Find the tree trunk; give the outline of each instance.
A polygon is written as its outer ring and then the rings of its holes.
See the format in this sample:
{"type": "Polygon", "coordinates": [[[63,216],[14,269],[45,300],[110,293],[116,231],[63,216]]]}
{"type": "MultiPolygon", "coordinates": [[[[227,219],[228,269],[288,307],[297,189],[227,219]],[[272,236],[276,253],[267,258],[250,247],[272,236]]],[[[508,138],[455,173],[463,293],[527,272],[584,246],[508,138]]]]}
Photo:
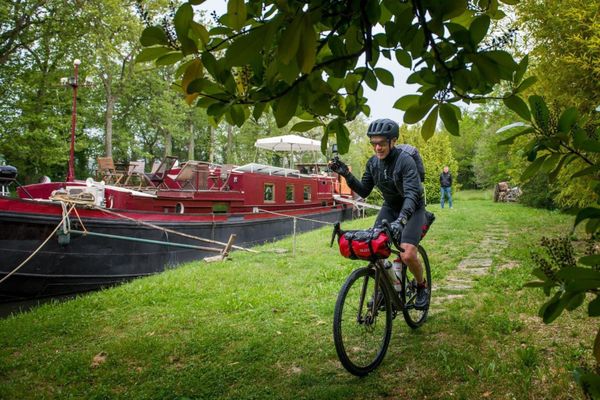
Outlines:
{"type": "Polygon", "coordinates": [[[166,131],[165,134],[165,156],[171,156],[172,154],[172,134],[168,131],[166,131]]]}
{"type": "Polygon", "coordinates": [[[227,142],[226,159],[226,163],[228,164],[232,164],[233,162],[233,130],[231,125],[227,125],[227,142]]]}
{"type": "Polygon", "coordinates": [[[194,130],[194,126],[192,122],[190,122],[190,133],[188,149],[188,160],[194,160],[195,158],[195,145],[194,130]]]}
{"type": "Polygon", "coordinates": [[[117,99],[109,93],[107,95],[107,103],[105,117],[105,157],[112,157],[112,139],[113,135],[112,122],[115,104],[117,99]]]}
{"type": "Polygon", "coordinates": [[[214,162],[214,147],[215,133],[215,129],[211,124],[210,129],[209,148],[209,162],[212,163],[214,162]]]}

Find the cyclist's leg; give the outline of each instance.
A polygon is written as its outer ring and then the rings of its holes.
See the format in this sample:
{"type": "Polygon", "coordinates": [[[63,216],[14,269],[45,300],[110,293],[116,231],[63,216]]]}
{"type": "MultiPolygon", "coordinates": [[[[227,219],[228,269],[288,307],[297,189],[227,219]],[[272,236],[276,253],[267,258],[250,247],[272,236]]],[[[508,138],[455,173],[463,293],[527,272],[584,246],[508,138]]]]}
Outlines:
{"type": "Polygon", "coordinates": [[[422,227],[426,224],[425,211],[425,207],[419,207],[408,221],[402,233],[401,246],[405,251],[401,254],[402,261],[407,265],[419,285],[424,283],[423,268],[419,260],[417,246],[420,242],[422,231],[422,227]]]}

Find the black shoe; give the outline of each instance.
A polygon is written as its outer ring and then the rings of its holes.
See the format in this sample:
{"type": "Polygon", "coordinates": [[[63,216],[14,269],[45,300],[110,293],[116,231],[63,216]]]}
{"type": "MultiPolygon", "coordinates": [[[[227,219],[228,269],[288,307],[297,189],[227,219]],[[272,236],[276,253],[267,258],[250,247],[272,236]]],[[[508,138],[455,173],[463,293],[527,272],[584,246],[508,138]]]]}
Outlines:
{"type": "Polygon", "coordinates": [[[429,306],[429,288],[425,286],[423,287],[417,287],[417,293],[414,305],[414,308],[418,310],[426,310],[429,306]]]}

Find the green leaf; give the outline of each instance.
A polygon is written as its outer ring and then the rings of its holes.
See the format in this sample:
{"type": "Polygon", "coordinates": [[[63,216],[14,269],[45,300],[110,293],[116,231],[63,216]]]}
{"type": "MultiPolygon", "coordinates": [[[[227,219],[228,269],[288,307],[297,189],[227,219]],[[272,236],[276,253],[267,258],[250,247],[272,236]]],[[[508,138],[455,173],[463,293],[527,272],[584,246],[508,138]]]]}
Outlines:
{"type": "Polygon", "coordinates": [[[544,323],[548,324],[555,320],[561,314],[565,307],[567,302],[573,296],[566,293],[557,292],[551,300],[545,304],[545,308],[542,315],[544,323]],[[565,297],[569,297],[566,300],[565,297]]]}
{"type": "Polygon", "coordinates": [[[545,155],[536,159],[528,166],[521,176],[521,181],[525,181],[530,179],[532,176],[536,174],[541,167],[547,156],[545,155]]]}
{"type": "Polygon", "coordinates": [[[591,266],[600,265],[600,254],[595,254],[593,255],[589,255],[579,258],[579,263],[591,266]]]}
{"type": "Polygon", "coordinates": [[[528,65],[528,55],[526,55],[526,56],[522,58],[517,67],[515,71],[513,82],[517,86],[521,81],[527,69],[528,65]]]}
{"type": "Polygon", "coordinates": [[[321,122],[315,121],[303,121],[295,124],[291,129],[291,131],[301,132],[305,132],[318,126],[322,126],[321,122]]]}
{"type": "Polygon", "coordinates": [[[585,168],[575,173],[570,177],[573,178],[577,178],[582,176],[591,175],[599,171],[600,169],[600,164],[585,168]]]}
{"type": "Polygon", "coordinates": [[[346,154],[349,150],[350,143],[351,143],[349,131],[345,125],[340,121],[337,127],[336,132],[336,141],[338,145],[338,151],[342,154],[346,154]]]}
{"type": "Polygon", "coordinates": [[[210,53],[210,52],[206,51],[202,53],[201,59],[203,64],[206,69],[218,82],[223,83],[224,74],[224,70],[219,61],[210,53]]]}
{"type": "Polygon", "coordinates": [[[549,111],[542,97],[537,95],[533,95],[528,98],[529,101],[531,112],[536,122],[541,129],[545,131],[548,126],[549,122],[549,111]]]}
{"type": "Polygon", "coordinates": [[[246,118],[243,106],[237,104],[230,107],[229,112],[230,115],[232,120],[236,126],[241,127],[244,123],[246,118]]]}
{"type": "Polygon", "coordinates": [[[574,227],[575,227],[581,222],[584,220],[592,218],[600,218],[600,209],[598,208],[592,207],[588,207],[579,211],[577,215],[575,220],[574,227]]]}
{"type": "Polygon", "coordinates": [[[497,143],[499,145],[508,145],[513,143],[516,138],[532,132],[534,131],[532,127],[528,127],[514,134],[507,138],[502,140],[497,143]]]}
{"type": "Polygon", "coordinates": [[[564,155],[560,160],[557,165],[555,169],[550,172],[549,177],[549,182],[553,184],[556,180],[559,173],[566,161],[567,161],[569,157],[568,155],[564,155]]]}
{"type": "Polygon", "coordinates": [[[555,168],[559,161],[562,155],[562,154],[555,153],[547,157],[541,167],[539,171],[544,174],[549,172],[554,168],[555,168]]]}
{"type": "Polygon", "coordinates": [[[166,35],[162,27],[156,26],[151,26],[153,27],[148,27],[144,29],[140,38],[140,43],[145,47],[149,46],[158,45],[169,45],[168,40],[166,35]]]}
{"type": "Polygon", "coordinates": [[[559,131],[564,133],[568,133],[577,120],[578,114],[577,110],[574,106],[565,110],[561,115],[558,122],[558,127],[559,131]]]}
{"type": "Polygon", "coordinates": [[[524,91],[530,87],[537,82],[537,77],[533,76],[526,78],[517,88],[515,92],[516,93],[520,93],[524,91]]]}
{"type": "Polygon", "coordinates": [[[585,299],[586,295],[585,293],[576,293],[571,299],[568,303],[567,302],[566,308],[568,311],[572,311],[582,305],[585,299]]]}
{"type": "Polygon", "coordinates": [[[298,87],[296,86],[289,91],[274,104],[273,108],[276,121],[278,127],[281,128],[285,126],[295,114],[298,104],[299,97],[298,94],[298,87]]]}
{"type": "Polygon", "coordinates": [[[575,267],[568,267],[562,268],[556,273],[556,277],[562,280],[571,282],[584,281],[600,281],[600,271],[584,267],[573,266],[575,267]]]}
{"type": "Polygon", "coordinates": [[[485,15],[481,15],[475,18],[474,18],[469,28],[469,32],[471,40],[474,46],[477,46],[486,35],[490,24],[490,20],[489,16],[485,15]]]}
{"type": "Polygon", "coordinates": [[[531,115],[528,107],[524,100],[518,96],[514,95],[503,99],[504,104],[510,109],[516,113],[525,120],[530,121],[531,119],[531,115]]]}
{"type": "Polygon", "coordinates": [[[193,22],[193,9],[190,3],[183,3],[178,9],[175,14],[174,19],[174,25],[177,36],[179,40],[182,44],[184,40],[189,40],[188,33],[190,29],[192,20],[193,22]]]}
{"type": "Polygon", "coordinates": [[[370,89],[374,91],[376,90],[378,85],[378,81],[375,75],[372,70],[368,69],[365,73],[365,74],[364,78],[365,82],[370,89]]]}
{"type": "Polygon", "coordinates": [[[374,68],[374,70],[375,74],[381,83],[388,86],[394,86],[394,78],[391,72],[383,68],[374,68]]]}
{"type": "Polygon", "coordinates": [[[525,287],[533,287],[531,288],[539,287],[543,287],[547,285],[548,284],[544,281],[530,281],[532,282],[528,282],[522,286],[525,287]]]}
{"type": "Polygon", "coordinates": [[[420,96],[418,95],[406,95],[400,98],[394,103],[393,108],[399,109],[405,111],[412,106],[417,105],[419,101],[420,96]]]}
{"type": "Polygon", "coordinates": [[[381,11],[379,3],[379,0],[368,0],[366,6],[366,12],[368,21],[371,25],[375,25],[378,22],[381,15],[381,11]]]}
{"type": "Polygon", "coordinates": [[[588,315],[591,317],[600,316],[600,297],[596,297],[595,299],[591,301],[588,305],[588,315]]]}
{"type": "Polygon", "coordinates": [[[259,120],[265,109],[267,105],[267,103],[256,103],[256,104],[254,107],[253,114],[253,118],[257,121],[259,120]]]}
{"type": "Polygon", "coordinates": [[[404,114],[403,121],[408,124],[413,124],[418,122],[424,118],[432,107],[434,102],[431,101],[422,105],[420,104],[414,105],[408,108],[404,114]]]}
{"type": "Polygon", "coordinates": [[[457,117],[454,111],[449,104],[443,103],[440,107],[440,116],[445,127],[448,132],[455,136],[459,136],[460,135],[458,122],[457,117]]]}
{"type": "Polygon", "coordinates": [[[504,133],[504,132],[517,128],[531,128],[531,126],[522,122],[516,122],[511,124],[503,126],[496,131],[496,134],[504,133]]]}
{"type": "Polygon", "coordinates": [[[289,25],[287,25],[281,36],[277,49],[279,59],[285,64],[289,64],[292,59],[296,56],[299,47],[300,41],[302,18],[301,16],[296,16],[289,25]]]}
{"type": "Polygon", "coordinates": [[[157,46],[155,47],[149,47],[145,48],[137,55],[136,59],[136,63],[143,62],[151,61],[173,50],[168,47],[162,46],[157,46]]]}
{"type": "Polygon", "coordinates": [[[170,65],[174,64],[183,58],[183,54],[179,51],[174,52],[168,53],[158,58],[155,62],[156,66],[170,65]]]}
{"type": "Polygon", "coordinates": [[[198,23],[194,21],[192,21],[190,25],[190,36],[195,39],[197,40],[199,39],[205,46],[207,45],[210,39],[209,34],[207,30],[204,26],[204,25],[198,23]]]}
{"type": "Polygon", "coordinates": [[[228,0],[227,9],[227,18],[228,26],[235,30],[241,30],[245,23],[247,18],[247,13],[246,6],[244,0],[228,0]]]}
{"type": "Polygon", "coordinates": [[[255,57],[260,57],[260,51],[263,45],[262,38],[267,28],[266,26],[262,26],[244,35],[242,35],[236,38],[227,49],[225,56],[225,64],[227,67],[240,66],[251,64],[250,60],[255,57]]]}
{"type": "Polygon", "coordinates": [[[412,68],[412,58],[408,52],[402,49],[396,50],[395,55],[395,56],[399,64],[406,68],[412,68]]]}
{"type": "Polygon", "coordinates": [[[299,47],[297,54],[297,60],[298,66],[303,73],[308,74],[312,71],[316,61],[317,41],[317,36],[315,32],[313,24],[311,22],[310,15],[308,13],[302,17],[302,30],[299,47]]]}
{"type": "Polygon", "coordinates": [[[573,374],[574,378],[576,382],[580,388],[585,388],[587,398],[592,399],[600,399],[600,376],[594,373],[589,371],[582,368],[576,368],[573,374]]]}
{"type": "Polygon", "coordinates": [[[437,124],[438,112],[439,107],[435,106],[431,111],[428,116],[423,125],[421,131],[421,135],[426,142],[429,139],[434,135],[436,128],[437,124]]]}

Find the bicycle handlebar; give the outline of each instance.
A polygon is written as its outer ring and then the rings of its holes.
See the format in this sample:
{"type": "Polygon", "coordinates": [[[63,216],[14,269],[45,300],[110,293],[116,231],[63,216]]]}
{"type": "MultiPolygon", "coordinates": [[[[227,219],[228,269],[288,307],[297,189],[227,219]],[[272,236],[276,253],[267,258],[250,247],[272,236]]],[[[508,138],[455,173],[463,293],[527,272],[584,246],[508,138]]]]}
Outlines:
{"type": "Polygon", "coordinates": [[[391,242],[400,252],[404,252],[404,249],[394,240],[394,236],[392,231],[391,224],[386,220],[388,219],[383,219],[381,222],[382,228],[384,231],[388,236],[391,242]]]}

